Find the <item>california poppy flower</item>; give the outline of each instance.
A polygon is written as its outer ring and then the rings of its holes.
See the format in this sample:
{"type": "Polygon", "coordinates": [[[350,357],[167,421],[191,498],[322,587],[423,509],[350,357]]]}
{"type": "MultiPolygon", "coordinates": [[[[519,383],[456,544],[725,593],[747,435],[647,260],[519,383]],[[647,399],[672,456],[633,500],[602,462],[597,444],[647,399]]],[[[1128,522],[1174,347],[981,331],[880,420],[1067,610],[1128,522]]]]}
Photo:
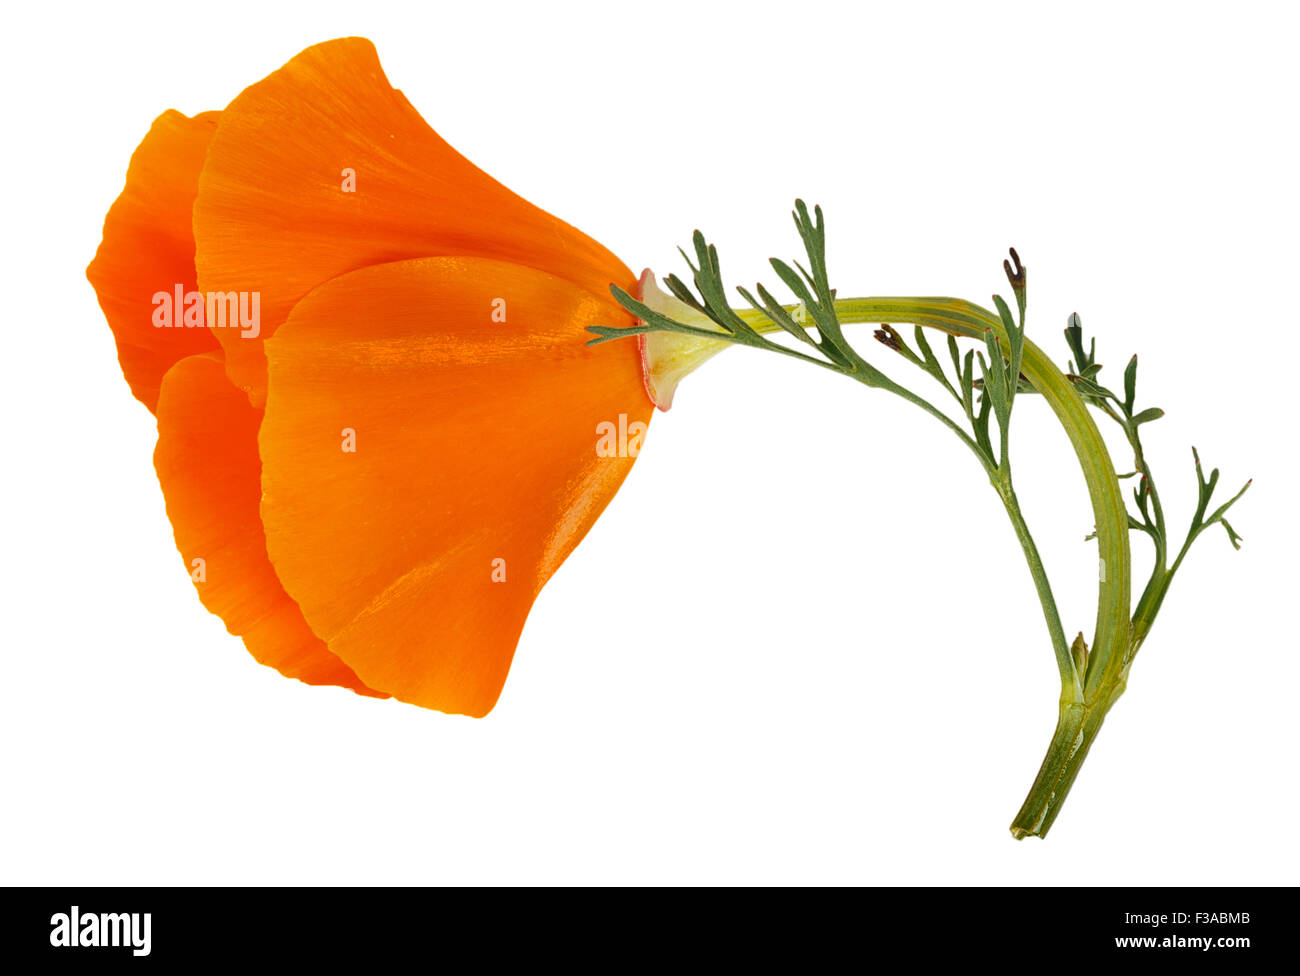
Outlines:
{"type": "Polygon", "coordinates": [[[131,390],[158,418],[155,464],[180,552],[203,601],[261,662],[308,683],[333,684],[451,712],[483,716],[499,696],[524,621],[540,589],[592,525],[626,477],[653,409],[635,343],[588,347],[588,324],[632,325],[608,287],[635,288],[636,276],[603,246],[507,190],[450,148],[387,81],[370,42],[350,37],[310,47],[216,113],[160,115],[131,160],[125,188],[107,215],[102,244],[87,272],[117,342],[119,361],[131,390]]]}

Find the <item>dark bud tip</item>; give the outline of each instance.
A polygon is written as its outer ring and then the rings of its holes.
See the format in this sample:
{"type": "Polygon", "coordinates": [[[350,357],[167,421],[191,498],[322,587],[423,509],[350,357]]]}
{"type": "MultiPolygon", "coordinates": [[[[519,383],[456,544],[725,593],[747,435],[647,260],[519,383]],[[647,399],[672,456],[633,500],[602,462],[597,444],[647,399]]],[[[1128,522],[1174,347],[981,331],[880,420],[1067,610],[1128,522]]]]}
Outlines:
{"type": "Polygon", "coordinates": [[[896,331],[889,324],[882,324],[882,327],[874,331],[874,337],[884,345],[896,351],[901,351],[901,341],[896,331]]]}
{"type": "Polygon", "coordinates": [[[1021,262],[1016,249],[1013,247],[1009,249],[1010,261],[1004,260],[1004,270],[1012,286],[1017,290],[1023,289],[1026,277],[1025,269],[1021,262]]]}

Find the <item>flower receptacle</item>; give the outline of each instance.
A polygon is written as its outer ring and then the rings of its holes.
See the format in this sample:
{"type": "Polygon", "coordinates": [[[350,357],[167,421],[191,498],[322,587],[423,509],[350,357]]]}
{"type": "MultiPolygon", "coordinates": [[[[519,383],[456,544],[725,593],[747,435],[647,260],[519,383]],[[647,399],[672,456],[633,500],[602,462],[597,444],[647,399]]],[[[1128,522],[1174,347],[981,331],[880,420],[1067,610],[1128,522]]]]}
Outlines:
{"type": "MultiPolygon", "coordinates": [[[[677,385],[686,376],[731,344],[725,339],[714,340],[671,332],[648,332],[637,337],[646,392],[656,407],[665,412],[671,407],[677,385]]],[[[638,282],[635,297],[652,310],[694,327],[723,334],[713,321],[660,288],[652,271],[645,269],[638,282]]]]}

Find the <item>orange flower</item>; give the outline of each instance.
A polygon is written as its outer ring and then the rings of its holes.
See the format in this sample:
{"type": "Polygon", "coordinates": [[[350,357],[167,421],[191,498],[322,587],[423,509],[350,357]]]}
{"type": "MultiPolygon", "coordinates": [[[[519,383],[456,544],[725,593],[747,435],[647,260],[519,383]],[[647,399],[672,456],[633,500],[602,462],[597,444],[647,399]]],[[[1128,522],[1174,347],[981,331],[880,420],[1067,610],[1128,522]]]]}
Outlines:
{"type": "Polygon", "coordinates": [[[333,684],[438,709],[482,716],[496,703],[528,611],[538,592],[591,526],[627,475],[652,411],[635,343],[588,346],[587,324],[634,324],[608,292],[610,283],[634,289],[636,277],[604,247],[505,189],[450,148],[387,81],[369,41],[348,37],[309,48],[215,114],[160,116],[131,160],[125,189],[106,217],[102,246],[87,272],[117,341],[120,364],[132,391],[159,419],[155,463],[180,551],[203,601],[261,662],[308,683],[333,684]]]}

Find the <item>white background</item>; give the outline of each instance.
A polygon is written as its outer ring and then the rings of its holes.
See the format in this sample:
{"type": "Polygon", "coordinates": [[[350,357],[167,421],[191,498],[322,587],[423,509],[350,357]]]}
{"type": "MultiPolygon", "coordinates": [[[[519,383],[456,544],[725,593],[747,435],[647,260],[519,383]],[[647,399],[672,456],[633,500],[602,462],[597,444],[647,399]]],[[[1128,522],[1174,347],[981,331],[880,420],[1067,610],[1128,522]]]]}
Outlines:
{"type": "MultiPolygon", "coordinates": [[[[1276,884],[1296,882],[1295,370],[1297,245],[1295,17],[1288,5],[1107,4],[379,4],[26,7],[7,12],[5,285],[4,664],[0,711],[0,882],[33,884],[508,883],[1276,884]],[[1217,527],[1195,547],[1049,840],[1012,841],[1006,829],[1034,775],[1054,724],[1057,674],[1029,576],[996,497],[956,440],[910,406],[794,362],[745,350],[729,352],[683,383],[671,414],[657,416],[626,487],[535,604],[499,707],[481,722],[291,682],[256,664],[199,604],[175,551],[152,468],[153,418],[129,395],[85,271],[132,151],[159,111],[216,109],[310,43],[353,32],[373,39],[391,79],[451,143],[511,188],[601,240],[636,269],[681,270],[676,248],[699,226],[718,243],[733,284],[775,280],[764,260],[799,253],[788,210],[797,195],[826,208],[832,280],[842,294],[952,294],[987,304],[1009,243],[1030,267],[1030,336],[1065,363],[1061,327],[1078,310],[1115,385],[1130,354],[1140,352],[1139,401],[1168,411],[1145,435],[1171,520],[1184,525],[1193,503],[1192,442],[1230,490],[1256,478],[1232,517],[1246,544],[1235,554],[1217,527]]],[[[1092,629],[1096,583],[1089,507],[1069,446],[1042,404],[1023,399],[1013,429],[1019,493],[1046,557],[1068,632],[1092,629]]],[[[925,384],[863,333],[859,346],[897,377],[925,384]]],[[[1134,536],[1139,580],[1149,548],[1134,536]]]]}

